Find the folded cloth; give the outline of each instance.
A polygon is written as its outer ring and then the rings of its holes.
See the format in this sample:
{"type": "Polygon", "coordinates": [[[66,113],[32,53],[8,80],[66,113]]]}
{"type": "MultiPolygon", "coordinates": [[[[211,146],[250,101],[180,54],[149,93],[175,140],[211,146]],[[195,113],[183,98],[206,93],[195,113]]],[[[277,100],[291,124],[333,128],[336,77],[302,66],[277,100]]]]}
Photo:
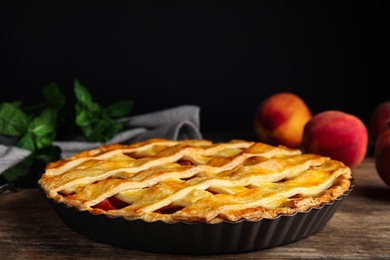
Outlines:
{"type": "MultiPolygon", "coordinates": [[[[129,144],[153,138],[164,138],[173,140],[194,139],[202,139],[202,135],[200,131],[200,107],[192,105],[184,105],[163,110],[129,117],[120,119],[119,122],[125,122],[125,129],[116,135],[106,143],[96,142],[89,142],[82,140],[58,141],[54,141],[53,144],[61,148],[61,157],[66,158],[81,151],[95,148],[101,145],[114,143],[129,144]]],[[[13,146],[12,139],[0,137],[0,174],[8,168],[13,166],[32,153],[29,151],[13,146]]]]}

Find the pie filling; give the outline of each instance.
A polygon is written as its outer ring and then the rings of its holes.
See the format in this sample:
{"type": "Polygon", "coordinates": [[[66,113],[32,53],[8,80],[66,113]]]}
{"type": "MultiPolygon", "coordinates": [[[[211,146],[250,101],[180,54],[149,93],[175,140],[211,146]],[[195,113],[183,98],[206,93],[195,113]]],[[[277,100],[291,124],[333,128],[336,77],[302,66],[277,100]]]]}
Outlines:
{"type": "Polygon", "coordinates": [[[279,146],[272,146],[264,143],[241,140],[234,140],[224,143],[214,143],[208,140],[185,140],[179,141],[156,138],[130,145],[114,144],[102,146],[47,165],[46,170],[38,182],[49,198],[82,211],[87,210],[94,214],[105,214],[111,217],[122,217],[130,220],[139,219],[149,222],[160,220],[169,223],[173,223],[181,221],[190,222],[218,223],[222,221],[257,220],[302,212],[331,202],[343,195],[350,187],[352,177],[350,169],[341,162],[315,154],[303,154],[300,150],[279,146]]]}

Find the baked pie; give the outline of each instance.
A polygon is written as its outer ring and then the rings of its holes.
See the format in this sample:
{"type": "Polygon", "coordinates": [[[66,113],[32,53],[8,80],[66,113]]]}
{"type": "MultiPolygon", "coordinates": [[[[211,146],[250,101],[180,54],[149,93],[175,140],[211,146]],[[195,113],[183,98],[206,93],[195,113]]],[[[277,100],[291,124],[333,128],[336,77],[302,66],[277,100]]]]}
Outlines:
{"type": "Polygon", "coordinates": [[[260,142],[237,140],[221,143],[217,143],[207,140],[171,140],[156,138],[128,145],[118,144],[104,145],[92,150],[84,151],[71,157],[48,164],[38,183],[48,198],[79,211],[88,211],[95,215],[105,215],[109,217],[121,217],[127,220],[142,220],[146,222],[161,221],[167,223],[175,223],[179,222],[216,224],[224,221],[233,222],[244,220],[254,221],[307,211],[338,199],[350,189],[352,180],[351,170],[341,162],[315,154],[306,154],[297,149],[280,146],[273,146],[260,142]]]}

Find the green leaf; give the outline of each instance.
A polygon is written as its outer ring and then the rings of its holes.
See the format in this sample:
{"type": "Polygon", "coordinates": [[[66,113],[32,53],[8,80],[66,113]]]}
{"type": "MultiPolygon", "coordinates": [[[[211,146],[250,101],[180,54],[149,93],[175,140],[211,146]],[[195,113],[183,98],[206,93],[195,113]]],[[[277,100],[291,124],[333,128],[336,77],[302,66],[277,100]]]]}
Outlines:
{"type": "Polygon", "coordinates": [[[30,123],[28,128],[29,132],[30,132],[37,136],[43,136],[47,135],[47,134],[55,131],[56,119],[56,112],[54,109],[50,108],[45,108],[40,115],[35,117],[30,123]]]}
{"type": "Polygon", "coordinates": [[[122,126],[121,124],[118,124],[111,120],[107,118],[99,120],[96,120],[93,125],[87,136],[88,140],[93,140],[102,142],[106,142],[110,140],[119,130],[122,126]]]}
{"type": "Polygon", "coordinates": [[[93,136],[94,128],[88,125],[87,126],[81,127],[80,128],[81,131],[84,137],[89,141],[98,141],[98,139],[95,139],[93,136]]]}
{"type": "Polygon", "coordinates": [[[36,147],[34,137],[32,133],[28,132],[17,142],[16,146],[22,148],[23,148],[30,151],[35,151],[36,149],[36,147]]]}
{"type": "Polygon", "coordinates": [[[30,123],[29,127],[29,131],[33,136],[36,148],[39,149],[51,145],[55,138],[56,134],[56,121],[57,113],[55,109],[49,107],[44,109],[40,115],[35,117],[30,123]]]}
{"type": "Polygon", "coordinates": [[[83,85],[76,79],[75,82],[75,88],[74,88],[77,101],[75,105],[75,109],[76,113],[75,118],[75,123],[80,127],[85,127],[91,124],[92,121],[100,117],[100,112],[101,114],[102,109],[99,104],[92,101],[92,97],[86,87],[83,85]]]}
{"type": "Polygon", "coordinates": [[[75,79],[74,84],[74,89],[75,95],[78,101],[79,102],[83,104],[88,104],[92,102],[92,97],[90,93],[86,87],[82,84],[80,83],[78,79],[75,79]]]}
{"type": "Polygon", "coordinates": [[[88,112],[89,111],[87,111],[80,109],[76,109],[77,113],[76,115],[75,122],[78,126],[83,127],[88,126],[90,124],[91,118],[88,112]]]}
{"type": "Polygon", "coordinates": [[[29,120],[27,115],[16,105],[6,102],[1,104],[0,109],[0,134],[15,137],[19,137],[25,134],[27,130],[29,120]]]}
{"type": "Polygon", "coordinates": [[[56,135],[56,132],[53,131],[43,136],[37,136],[35,137],[35,141],[37,149],[40,149],[46,147],[51,146],[51,145],[55,139],[56,135]]]}
{"type": "Polygon", "coordinates": [[[81,126],[79,127],[84,127],[90,124],[94,119],[99,118],[99,114],[100,112],[98,108],[94,107],[94,109],[92,110],[87,107],[83,106],[83,105],[79,103],[75,105],[76,114],[75,121],[76,125],[81,126]]]}
{"type": "Polygon", "coordinates": [[[105,133],[104,133],[107,138],[106,141],[108,141],[110,139],[121,130],[123,129],[124,125],[124,123],[117,123],[113,122],[105,131],[105,133]]]}
{"type": "Polygon", "coordinates": [[[107,126],[107,122],[103,120],[98,121],[100,122],[94,124],[93,127],[90,127],[88,132],[89,133],[85,132],[86,134],[87,140],[92,141],[99,141],[103,142],[107,141],[107,137],[105,137],[103,133],[106,126],[107,126]]]}
{"type": "Polygon", "coordinates": [[[54,108],[58,110],[62,109],[64,106],[66,101],[66,97],[61,93],[58,87],[55,83],[50,83],[50,84],[43,88],[43,94],[47,101],[49,106],[54,108]]]}
{"type": "Polygon", "coordinates": [[[112,104],[106,108],[107,114],[108,112],[109,117],[114,118],[119,118],[127,116],[131,111],[133,107],[133,101],[131,100],[125,100],[127,101],[122,101],[112,104]]]}

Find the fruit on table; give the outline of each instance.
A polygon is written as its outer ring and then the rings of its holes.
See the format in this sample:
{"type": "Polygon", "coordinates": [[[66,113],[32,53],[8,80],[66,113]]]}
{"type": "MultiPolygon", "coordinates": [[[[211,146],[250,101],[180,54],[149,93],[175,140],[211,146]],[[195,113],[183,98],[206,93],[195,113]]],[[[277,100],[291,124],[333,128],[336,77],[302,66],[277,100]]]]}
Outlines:
{"type": "Polygon", "coordinates": [[[388,119],[383,125],[383,126],[379,132],[377,138],[374,152],[375,164],[375,165],[377,172],[384,182],[390,187],[390,119],[388,119]]]}
{"type": "Polygon", "coordinates": [[[374,142],[376,141],[379,132],[384,124],[390,117],[390,101],[386,101],[377,105],[373,111],[370,118],[369,129],[370,140],[374,142]]]}
{"type": "Polygon", "coordinates": [[[359,165],[366,155],[368,146],[368,130],[364,123],[359,118],[354,115],[346,113],[342,111],[334,110],[327,110],[313,116],[304,128],[302,146],[305,153],[314,153],[330,157],[333,159],[340,161],[351,168],[359,165]]]}
{"type": "Polygon", "coordinates": [[[287,92],[282,92],[271,95],[260,103],[255,114],[254,123],[254,128],[256,136],[263,142],[274,145],[282,145],[293,148],[297,148],[301,146],[302,142],[302,136],[304,125],[312,118],[312,113],[307,105],[298,95],[287,92]]]}

